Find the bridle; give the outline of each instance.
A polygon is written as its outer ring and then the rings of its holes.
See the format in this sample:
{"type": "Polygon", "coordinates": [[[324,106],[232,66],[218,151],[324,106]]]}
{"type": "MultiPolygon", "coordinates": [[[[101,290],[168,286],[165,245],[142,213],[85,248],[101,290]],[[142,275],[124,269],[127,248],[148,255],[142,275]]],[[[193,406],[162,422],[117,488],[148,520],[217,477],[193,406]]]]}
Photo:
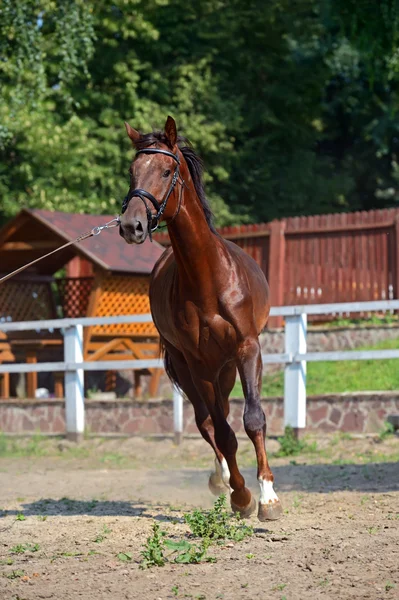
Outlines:
{"type": "MultiPolygon", "coordinates": [[[[122,204],[121,214],[125,213],[130,201],[134,197],[139,197],[143,202],[145,206],[148,222],[148,234],[151,242],[152,240],[152,233],[160,226],[159,223],[166,208],[168,200],[178,181],[183,187],[185,184],[184,179],[179,181],[180,169],[180,160],[177,155],[166,150],[154,148],[147,148],[137,151],[136,157],[140,154],[162,154],[170,157],[174,159],[176,164],[171,183],[165,197],[161,203],[149,192],[143,189],[139,188],[129,191],[122,204]],[[146,199],[150,201],[156,210],[155,214],[152,213],[146,199]]],[[[171,220],[175,219],[180,209],[181,197],[181,193],[177,211],[171,220]]]]}

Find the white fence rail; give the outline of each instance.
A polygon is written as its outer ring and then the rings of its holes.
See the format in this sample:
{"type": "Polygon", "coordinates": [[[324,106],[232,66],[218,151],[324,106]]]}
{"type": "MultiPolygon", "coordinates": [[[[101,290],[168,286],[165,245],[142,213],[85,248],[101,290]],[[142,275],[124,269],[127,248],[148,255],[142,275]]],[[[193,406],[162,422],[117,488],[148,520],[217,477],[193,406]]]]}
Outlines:
{"type": "MultiPolygon", "coordinates": [[[[264,364],[285,364],[284,389],[284,423],[296,429],[303,429],[306,424],[306,363],[314,361],[377,360],[399,358],[399,350],[344,351],[307,353],[306,339],[307,325],[307,315],[382,312],[399,311],[399,300],[384,301],[275,307],[271,309],[271,316],[285,316],[285,353],[261,355],[264,364]]],[[[83,376],[84,371],[95,371],[152,368],[163,368],[163,361],[159,359],[83,362],[83,326],[123,323],[139,323],[151,321],[151,314],[111,317],[100,317],[21,322],[0,322],[0,330],[4,332],[33,330],[38,331],[60,329],[64,336],[64,361],[29,364],[0,364],[0,373],[65,372],[66,423],[67,435],[70,439],[80,440],[84,432],[84,399],[83,376]]],[[[177,442],[181,441],[183,430],[183,399],[180,393],[174,390],[174,424],[175,438],[177,442]]]]}

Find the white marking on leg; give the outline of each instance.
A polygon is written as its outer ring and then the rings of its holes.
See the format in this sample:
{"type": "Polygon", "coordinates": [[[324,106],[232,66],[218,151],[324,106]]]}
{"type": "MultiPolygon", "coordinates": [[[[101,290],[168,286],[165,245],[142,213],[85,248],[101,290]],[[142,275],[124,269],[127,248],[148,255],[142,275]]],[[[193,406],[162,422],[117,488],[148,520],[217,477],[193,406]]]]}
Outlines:
{"type": "Polygon", "coordinates": [[[220,467],[221,467],[221,475],[223,482],[228,489],[229,489],[231,494],[233,490],[230,486],[230,473],[228,465],[226,459],[223,457],[220,467]]]}
{"type": "Polygon", "coordinates": [[[228,490],[232,493],[232,489],[229,482],[230,480],[230,472],[227,463],[226,459],[223,457],[221,464],[215,456],[215,473],[217,477],[220,484],[225,485],[228,490]]]}
{"type": "Polygon", "coordinates": [[[273,482],[259,478],[258,480],[260,487],[260,501],[259,499],[260,504],[270,504],[279,501],[278,497],[275,492],[273,488],[273,482]]]}

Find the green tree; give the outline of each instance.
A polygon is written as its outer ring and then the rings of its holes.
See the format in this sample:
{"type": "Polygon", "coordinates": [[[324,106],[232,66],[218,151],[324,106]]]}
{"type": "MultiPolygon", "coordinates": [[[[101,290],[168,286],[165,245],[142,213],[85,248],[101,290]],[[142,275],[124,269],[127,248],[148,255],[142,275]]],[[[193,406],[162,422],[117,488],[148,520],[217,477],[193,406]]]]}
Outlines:
{"type": "Polygon", "coordinates": [[[117,212],[127,187],[127,169],[132,152],[123,128],[124,119],[144,132],[162,126],[168,113],[176,117],[180,132],[188,137],[205,161],[208,193],[219,225],[251,220],[260,221],[292,215],[388,206],[397,201],[398,103],[398,10],[395,1],[347,0],[145,0],[2,0],[0,7],[0,85],[0,217],[7,218],[24,206],[83,212],[117,212]]]}

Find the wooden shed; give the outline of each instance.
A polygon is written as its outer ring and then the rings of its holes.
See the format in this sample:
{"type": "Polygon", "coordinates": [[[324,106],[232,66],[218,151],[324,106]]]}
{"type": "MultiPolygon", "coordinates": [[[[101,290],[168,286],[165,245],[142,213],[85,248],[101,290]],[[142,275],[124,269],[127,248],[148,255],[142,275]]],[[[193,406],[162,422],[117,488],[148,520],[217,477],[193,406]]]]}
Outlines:
{"type": "MultiPolygon", "coordinates": [[[[1,322],[50,319],[67,317],[106,316],[149,313],[149,277],[155,263],[162,253],[164,248],[155,242],[128,246],[119,236],[118,229],[114,228],[60,251],[38,263],[28,270],[0,286],[0,362],[49,360],[62,359],[62,337],[59,332],[26,332],[7,334],[1,333],[1,322]]],[[[24,209],[0,230],[0,277],[5,274],[47,253],[97,226],[102,225],[114,217],[105,215],[99,216],[24,209]]],[[[151,321],[147,323],[85,327],[84,342],[84,357],[86,361],[155,357],[159,355],[158,333],[151,321]]],[[[37,386],[37,374],[28,374],[26,396],[33,397],[37,386]]],[[[153,369],[149,393],[154,396],[158,385],[160,371],[153,369]]],[[[1,397],[9,397],[9,380],[5,375],[1,382],[1,397]]],[[[139,379],[142,372],[135,372],[136,395],[140,393],[139,379]]],[[[62,380],[59,376],[56,386],[56,396],[62,395],[62,380]]],[[[111,373],[108,387],[113,386],[111,373]]]]}

